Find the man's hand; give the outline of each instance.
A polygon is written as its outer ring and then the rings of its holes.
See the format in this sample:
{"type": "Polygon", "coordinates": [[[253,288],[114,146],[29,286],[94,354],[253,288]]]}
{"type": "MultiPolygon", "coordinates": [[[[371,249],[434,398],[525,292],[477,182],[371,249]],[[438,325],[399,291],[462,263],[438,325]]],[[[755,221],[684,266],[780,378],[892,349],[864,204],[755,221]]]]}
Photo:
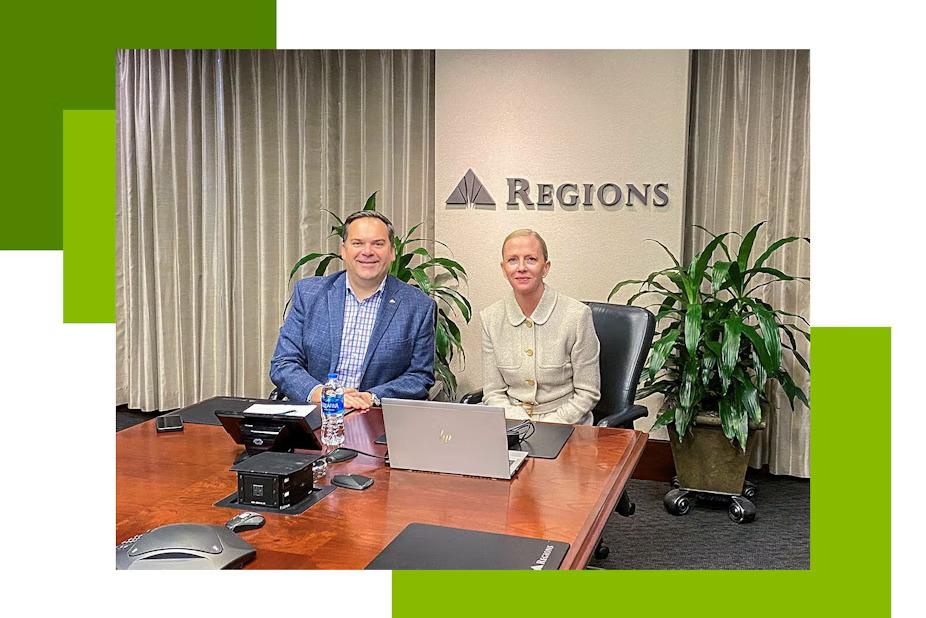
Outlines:
{"type": "MultiPolygon", "coordinates": [[[[372,394],[368,392],[361,392],[354,388],[346,388],[344,391],[344,405],[345,409],[351,409],[364,410],[369,409],[372,405],[372,394]]],[[[317,404],[321,404],[321,393],[323,389],[319,388],[312,393],[311,402],[317,404]]]]}
{"type": "Polygon", "coordinates": [[[368,392],[360,392],[355,389],[345,390],[344,399],[344,407],[359,410],[364,410],[369,409],[372,405],[372,394],[368,392]]]}

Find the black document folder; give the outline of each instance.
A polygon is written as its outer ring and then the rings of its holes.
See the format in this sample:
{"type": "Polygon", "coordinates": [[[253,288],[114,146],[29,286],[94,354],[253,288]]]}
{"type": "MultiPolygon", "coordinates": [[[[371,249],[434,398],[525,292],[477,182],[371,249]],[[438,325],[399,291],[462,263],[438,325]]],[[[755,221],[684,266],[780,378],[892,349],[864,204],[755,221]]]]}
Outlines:
{"type": "Polygon", "coordinates": [[[367,565],[366,569],[421,570],[553,570],[559,568],[570,544],[557,541],[484,532],[425,524],[411,523],[367,565]]]}
{"type": "MultiPolygon", "coordinates": [[[[531,457],[546,459],[554,459],[558,457],[561,450],[573,433],[575,427],[571,425],[552,423],[535,423],[533,434],[527,439],[514,446],[508,447],[512,450],[525,451],[531,457]]],[[[507,419],[506,424],[509,429],[521,423],[519,420],[507,419]]]]}

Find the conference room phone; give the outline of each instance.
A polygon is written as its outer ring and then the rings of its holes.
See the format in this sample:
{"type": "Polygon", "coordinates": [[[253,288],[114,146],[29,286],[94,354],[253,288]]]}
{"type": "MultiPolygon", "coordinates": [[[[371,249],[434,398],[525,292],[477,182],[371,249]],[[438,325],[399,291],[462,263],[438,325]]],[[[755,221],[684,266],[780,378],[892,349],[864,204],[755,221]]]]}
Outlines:
{"type": "Polygon", "coordinates": [[[225,526],[197,524],[174,524],[159,527],[131,538],[116,546],[116,570],[212,570],[241,568],[256,556],[256,549],[225,526]]]}

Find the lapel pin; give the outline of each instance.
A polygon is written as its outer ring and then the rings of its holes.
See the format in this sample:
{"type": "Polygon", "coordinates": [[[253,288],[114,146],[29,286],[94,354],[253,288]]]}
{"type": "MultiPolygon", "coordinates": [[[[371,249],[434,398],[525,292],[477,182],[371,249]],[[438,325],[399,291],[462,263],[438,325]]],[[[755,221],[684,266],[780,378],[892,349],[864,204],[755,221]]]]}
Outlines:
{"type": "Polygon", "coordinates": [[[390,299],[389,303],[394,304],[395,302],[395,300],[394,299],[390,299]]]}

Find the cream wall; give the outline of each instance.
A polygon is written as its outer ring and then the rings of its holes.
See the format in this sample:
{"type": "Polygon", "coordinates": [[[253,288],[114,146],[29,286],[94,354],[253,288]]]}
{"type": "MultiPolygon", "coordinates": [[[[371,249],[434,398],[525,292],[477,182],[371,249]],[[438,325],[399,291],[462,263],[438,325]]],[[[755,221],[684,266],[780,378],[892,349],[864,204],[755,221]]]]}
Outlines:
{"type": "Polygon", "coordinates": [[[657,244],[644,242],[645,238],[657,238],[678,255],[682,238],[689,57],[688,51],[438,51],[436,55],[435,114],[435,238],[448,244],[470,275],[466,293],[474,307],[474,320],[462,330],[467,367],[459,373],[461,393],[481,386],[481,326],[478,311],[500,298],[510,288],[500,272],[500,244],[511,230],[527,226],[538,231],[548,243],[552,268],[546,282],[577,299],[604,301],[617,280],[642,276],[670,262],[657,244]],[[556,202],[551,210],[508,209],[508,177],[522,177],[531,181],[531,200],[538,201],[536,184],[589,183],[668,183],[669,205],[603,208],[596,200],[592,209],[565,210],[556,202]],[[495,209],[448,209],[445,202],[470,167],[496,201],[495,209]]]}

